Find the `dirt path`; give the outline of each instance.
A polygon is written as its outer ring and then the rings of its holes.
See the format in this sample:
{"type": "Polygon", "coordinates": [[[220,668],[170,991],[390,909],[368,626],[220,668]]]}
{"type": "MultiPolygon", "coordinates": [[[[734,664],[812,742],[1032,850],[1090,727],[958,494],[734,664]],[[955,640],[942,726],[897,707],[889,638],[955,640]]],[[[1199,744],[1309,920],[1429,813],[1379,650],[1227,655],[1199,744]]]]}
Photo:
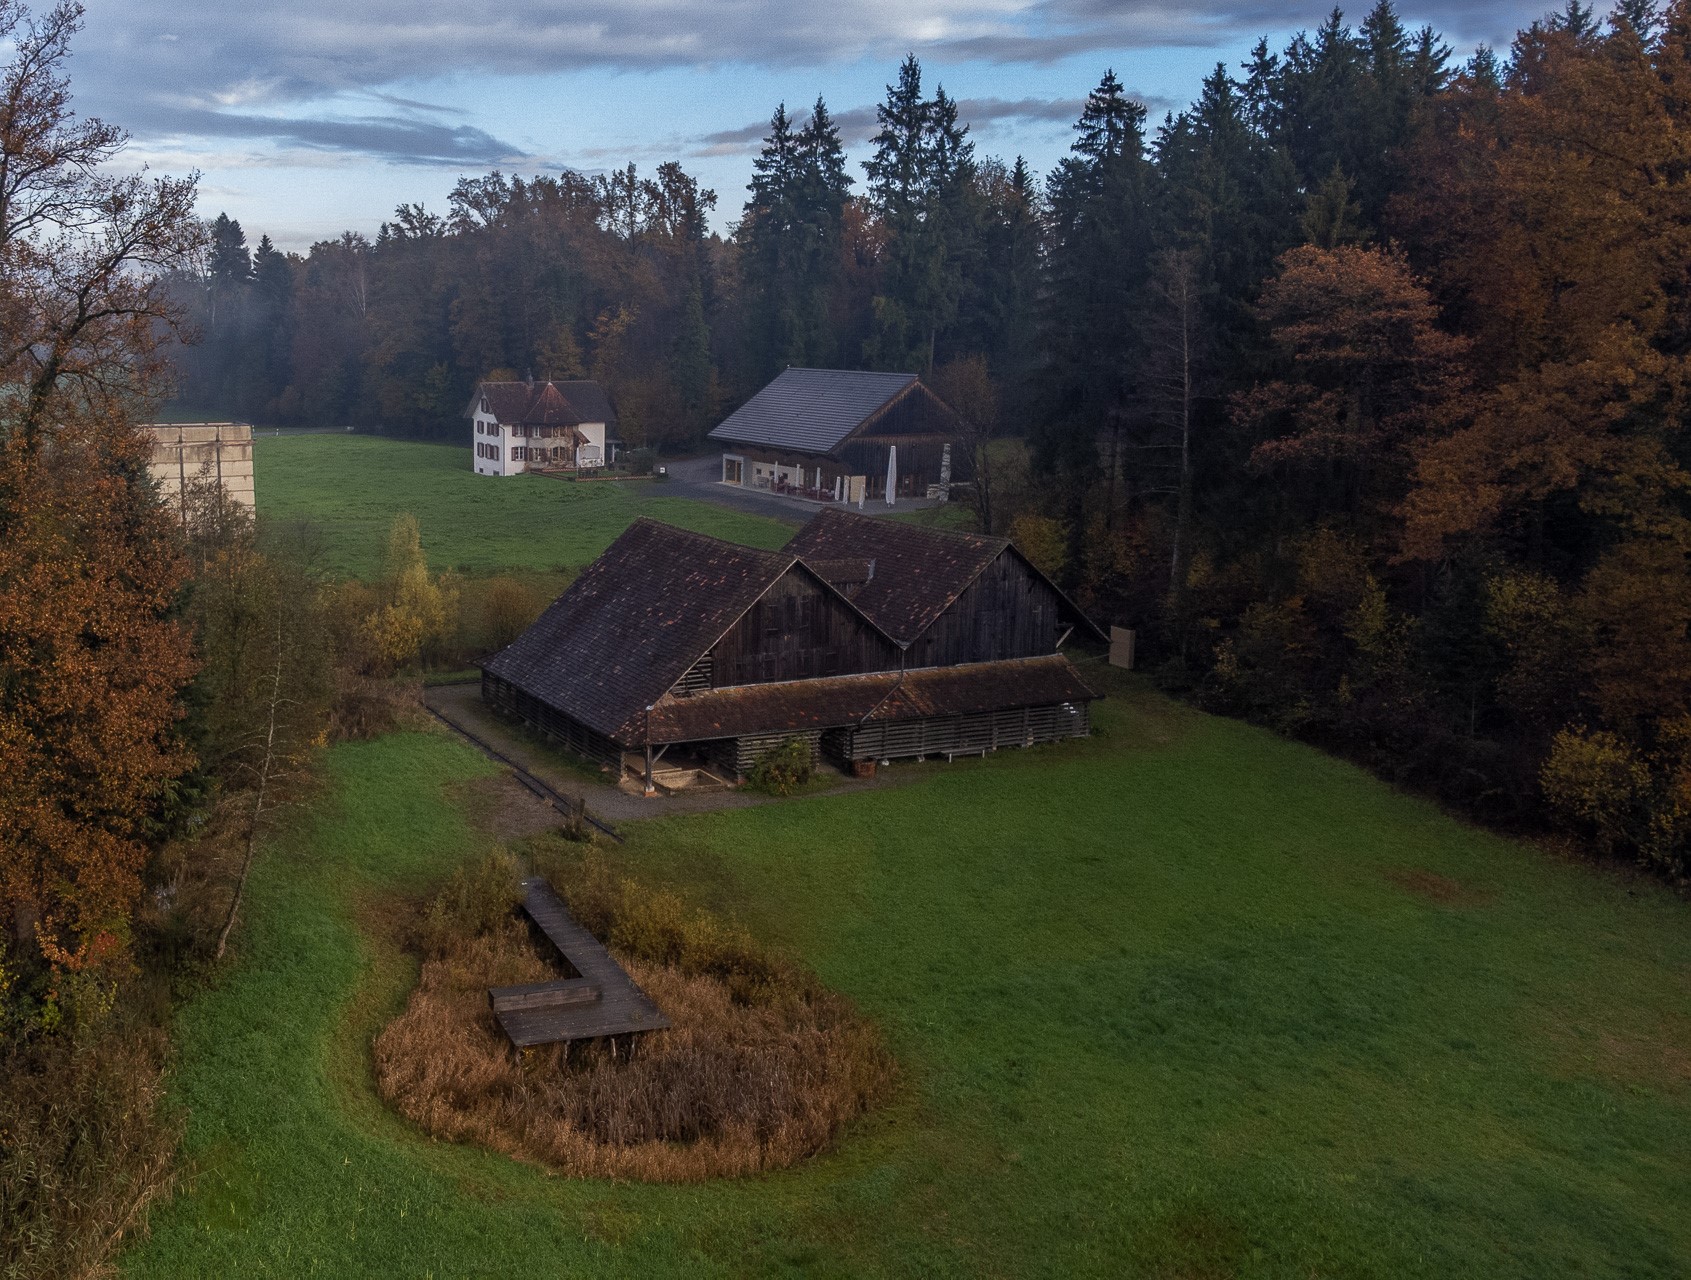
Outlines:
{"type": "MultiPolygon", "coordinates": [[[[426,687],[423,697],[425,704],[452,727],[478,738],[553,790],[571,799],[584,801],[590,813],[611,824],[636,819],[748,807],[770,803],[777,798],[746,789],[705,791],[648,797],[626,793],[608,782],[597,781],[567,764],[560,757],[493,715],[481,700],[478,683],[426,687]]],[[[834,785],[814,794],[842,794],[872,789],[919,777],[924,771],[923,766],[905,766],[895,770],[896,778],[884,771],[875,778],[862,780],[835,773],[834,785]]]]}

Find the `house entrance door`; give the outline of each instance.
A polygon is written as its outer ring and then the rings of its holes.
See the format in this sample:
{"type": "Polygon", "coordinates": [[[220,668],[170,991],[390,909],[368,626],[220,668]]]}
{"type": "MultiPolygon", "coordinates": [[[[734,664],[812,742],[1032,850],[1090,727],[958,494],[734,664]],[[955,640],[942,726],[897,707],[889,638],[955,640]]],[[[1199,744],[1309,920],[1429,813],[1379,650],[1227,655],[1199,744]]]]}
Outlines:
{"type": "Polygon", "coordinates": [[[734,484],[744,484],[743,469],[744,465],[742,459],[724,455],[723,463],[723,482],[734,484]]]}

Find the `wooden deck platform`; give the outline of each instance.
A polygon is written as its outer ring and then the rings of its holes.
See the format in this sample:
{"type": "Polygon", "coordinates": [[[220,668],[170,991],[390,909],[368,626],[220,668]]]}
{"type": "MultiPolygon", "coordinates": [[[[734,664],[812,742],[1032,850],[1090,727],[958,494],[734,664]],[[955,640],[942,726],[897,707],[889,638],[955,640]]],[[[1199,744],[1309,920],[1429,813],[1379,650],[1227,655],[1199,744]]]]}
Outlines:
{"type": "Polygon", "coordinates": [[[536,877],[523,880],[525,911],[579,976],[515,988],[491,988],[489,994],[497,1021],[516,1047],[614,1036],[668,1028],[670,1023],[596,938],[575,921],[546,880],[536,877]]]}

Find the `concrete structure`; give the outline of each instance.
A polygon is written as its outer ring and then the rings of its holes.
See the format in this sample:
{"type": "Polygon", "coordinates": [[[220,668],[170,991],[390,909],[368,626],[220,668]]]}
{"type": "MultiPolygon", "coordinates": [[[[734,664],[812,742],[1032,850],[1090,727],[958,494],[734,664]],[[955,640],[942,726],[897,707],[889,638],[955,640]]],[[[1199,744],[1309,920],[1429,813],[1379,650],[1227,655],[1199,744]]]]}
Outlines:
{"type": "Polygon", "coordinates": [[[142,428],[153,436],[153,450],[149,470],[167,502],[184,514],[188,487],[197,480],[212,481],[222,486],[230,498],[251,511],[255,506],[251,424],[225,422],[221,423],[149,424],[142,428]]]}

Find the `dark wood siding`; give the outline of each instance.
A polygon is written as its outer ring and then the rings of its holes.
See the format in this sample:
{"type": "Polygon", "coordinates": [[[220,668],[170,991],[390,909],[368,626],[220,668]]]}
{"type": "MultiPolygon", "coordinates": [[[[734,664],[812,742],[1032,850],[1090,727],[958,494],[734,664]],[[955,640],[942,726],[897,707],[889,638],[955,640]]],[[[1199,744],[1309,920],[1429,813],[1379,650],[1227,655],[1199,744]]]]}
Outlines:
{"type": "Polygon", "coordinates": [[[806,730],[789,733],[777,733],[718,740],[700,745],[701,752],[712,765],[729,776],[742,778],[749,776],[763,756],[792,739],[803,741],[810,749],[813,764],[820,762],[822,755],[821,746],[822,730],[806,730]]]}
{"type": "Polygon", "coordinates": [[[1055,652],[1060,635],[1060,598],[1054,589],[1035,574],[1015,553],[1002,551],[941,616],[911,645],[908,667],[919,668],[1037,656],[1055,652]]]}
{"type": "Polygon", "coordinates": [[[828,731],[821,736],[824,753],[843,762],[978,754],[1009,747],[1022,747],[1086,736],[1090,733],[1089,706],[1085,703],[1071,703],[1052,706],[1021,708],[968,715],[883,722],[828,731]]]}
{"type": "Polygon", "coordinates": [[[710,651],[710,686],[716,688],[897,669],[900,659],[895,647],[866,624],[858,614],[804,570],[793,568],[774,584],[710,651]]]}
{"type": "Polygon", "coordinates": [[[897,495],[910,498],[925,498],[929,486],[940,484],[943,475],[945,450],[951,447],[952,481],[960,479],[956,467],[959,450],[948,440],[936,437],[887,440],[883,437],[852,437],[835,452],[849,474],[865,475],[867,497],[871,500],[884,500],[886,476],[891,446],[897,447],[897,495]]]}
{"type": "Polygon", "coordinates": [[[584,759],[611,767],[614,771],[621,772],[621,748],[609,738],[551,707],[505,680],[483,671],[481,688],[483,700],[499,715],[519,721],[555,744],[584,759]]]}

